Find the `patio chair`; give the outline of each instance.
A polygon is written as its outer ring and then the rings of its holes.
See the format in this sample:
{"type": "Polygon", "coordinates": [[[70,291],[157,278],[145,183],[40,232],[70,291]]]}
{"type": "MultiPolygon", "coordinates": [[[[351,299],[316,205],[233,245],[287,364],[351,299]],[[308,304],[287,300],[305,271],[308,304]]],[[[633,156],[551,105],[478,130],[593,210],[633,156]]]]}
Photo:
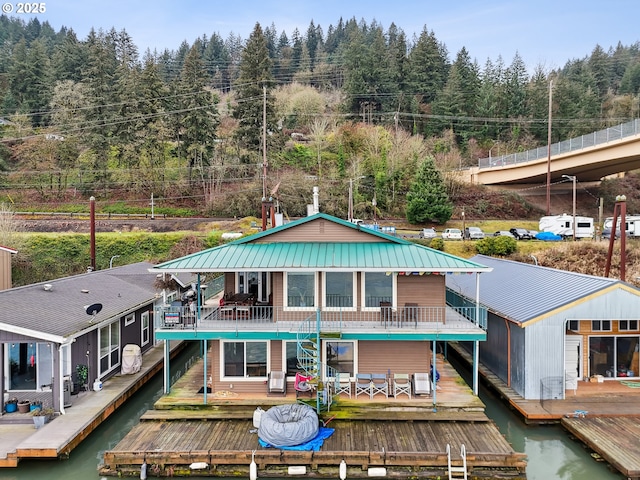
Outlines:
{"type": "Polygon", "coordinates": [[[393,373],[393,394],[395,399],[401,394],[407,394],[410,400],[411,398],[411,384],[410,379],[408,374],[393,373]]]}
{"type": "Polygon", "coordinates": [[[375,373],[371,375],[372,380],[371,385],[371,398],[372,398],[379,393],[383,394],[385,398],[388,397],[389,390],[388,387],[387,375],[383,373],[375,373]]]}
{"type": "Polygon", "coordinates": [[[421,372],[419,373],[414,373],[412,381],[413,385],[413,391],[414,395],[430,395],[431,393],[430,374],[421,372]]]}
{"type": "Polygon", "coordinates": [[[281,394],[286,397],[286,373],[283,371],[273,371],[268,373],[267,390],[267,395],[276,394],[281,394]]]}
{"type": "Polygon", "coordinates": [[[351,399],[351,380],[349,372],[338,372],[338,380],[337,385],[338,385],[336,393],[338,395],[342,393],[346,393],[351,399]]]}
{"type": "Polygon", "coordinates": [[[308,394],[311,399],[313,396],[313,387],[310,381],[313,378],[310,376],[305,376],[298,372],[296,372],[294,384],[294,388],[296,392],[296,398],[304,394],[308,394]]]}
{"type": "Polygon", "coordinates": [[[236,308],[236,318],[240,320],[248,320],[250,317],[250,309],[251,307],[247,305],[238,305],[236,308]]]}
{"type": "Polygon", "coordinates": [[[357,400],[358,395],[363,394],[367,394],[371,399],[372,395],[372,378],[371,374],[359,373],[355,375],[355,395],[357,400]]]}

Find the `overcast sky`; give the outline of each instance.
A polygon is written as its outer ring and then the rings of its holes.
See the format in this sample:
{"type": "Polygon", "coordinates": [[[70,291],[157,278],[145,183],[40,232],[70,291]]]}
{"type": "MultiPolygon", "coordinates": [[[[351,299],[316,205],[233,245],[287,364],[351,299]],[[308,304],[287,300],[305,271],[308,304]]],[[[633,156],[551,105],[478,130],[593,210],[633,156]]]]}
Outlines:
{"type": "MultiPolygon", "coordinates": [[[[547,69],[562,67],[569,60],[587,57],[597,44],[607,50],[621,42],[626,47],[640,41],[640,0],[620,0],[613,2],[590,0],[486,0],[481,2],[476,0],[438,1],[432,0],[386,1],[374,0],[332,0],[308,1],[242,0],[233,1],[197,0],[49,0],[44,3],[47,12],[37,15],[40,20],[47,20],[56,31],[63,25],[72,28],[80,39],[84,39],[91,28],[126,30],[142,53],[148,48],[152,50],[177,49],[183,39],[191,43],[198,37],[218,32],[224,40],[231,33],[247,38],[258,21],[264,28],[274,24],[278,33],[285,31],[289,37],[296,27],[304,35],[311,21],[321,26],[326,34],[329,25],[336,25],[340,19],[375,20],[387,30],[392,22],[404,31],[409,39],[419,34],[425,26],[447,47],[450,60],[454,60],[458,51],[463,47],[483,66],[488,58],[495,61],[500,55],[508,66],[517,51],[531,72],[536,65],[542,65],[547,69]]],[[[3,2],[3,11],[14,9],[10,15],[28,20],[30,15],[17,13],[18,2],[3,2]]]]}

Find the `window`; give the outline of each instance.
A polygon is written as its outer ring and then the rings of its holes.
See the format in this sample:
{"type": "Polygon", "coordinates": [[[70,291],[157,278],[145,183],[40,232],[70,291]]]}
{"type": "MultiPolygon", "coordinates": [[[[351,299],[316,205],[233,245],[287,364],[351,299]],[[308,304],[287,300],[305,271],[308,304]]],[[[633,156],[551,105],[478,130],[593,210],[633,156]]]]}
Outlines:
{"type": "Polygon", "coordinates": [[[611,331],[611,321],[609,320],[593,320],[592,323],[592,331],[611,331]]]}
{"type": "Polygon", "coordinates": [[[135,321],[135,315],[136,314],[132,313],[127,315],[126,314],[124,323],[125,327],[130,325],[134,323],[135,321]]]}
{"type": "Polygon", "coordinates": [[[291,307],[301,307],[312,308],[316,306],[315,297],[315,275],[312,271],[307,273],[288,273],[285,278],[286,280],[286,284],[285,288],[287,293],[286,306],[291,307]]]}
{"type": "Polygon", "coordinates": [[[325,306],[330,309],[341,309],[348,308],[353,309],[355,306],[354,297],[355,299],[355,284],[354,273],[350,272],[326,272],[324,276],[325,280],[325,306]]]}
{"type": "Polygon", "coordinates": [[[103,327],[99,331],[100,358],[99,363],[100,369],[99,376],[117,367],[120,363],[120,327],[119,322],[115,322],[107,326],[103,327]]]}
{"type": "Polygon", "coordinates": [[[570,320],[568,323],[568,330],[578,332],[579,330],[579,321],[577,320],[570,320]]]}
{"type": "Polygon", "coordinates": [[[147,311],[141,314],[141,346],[148,344],[150,340],[150,313],[147,311]]]}
{"type": "Polygon", "coordinates": [[[355,365],[354,361],[355,357],[355,343],[350,341],[325,341],[325,356],[327,366],[331,367],[337,371],[343,373],[348,373],[353,377],[355,374],[355,365]]]}
{"type": "Polygon", "coordinates": [[[637,331],[638,329],[638,321],[636,320],[620,320],[619,323],[619,330],[622,331],[637,331]]]}
{"type": "Polygon", "coordinates": [[[393,303],[394,289],[394,275],[381,272],[364,272],[363,290],[364,308],[380,308],[380,302],[389,302],[393,303]]]}
{"type": "Polygon", "coordinates": [[[250,378],[261,377],[263,378],[267,376],[267,342],[263,341],[255,342],[248,341],[246,342],[225,342],[222,351],[223,355],[222,364],[224,369],[223,374],[224,377],[246,377],[250,378]]]}

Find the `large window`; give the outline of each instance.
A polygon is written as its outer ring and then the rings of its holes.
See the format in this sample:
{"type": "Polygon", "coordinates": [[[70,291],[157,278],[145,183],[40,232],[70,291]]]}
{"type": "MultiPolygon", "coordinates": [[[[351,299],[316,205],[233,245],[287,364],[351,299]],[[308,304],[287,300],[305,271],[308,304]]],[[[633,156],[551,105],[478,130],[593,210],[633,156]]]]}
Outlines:
{"type": "Polygon", "coordinates": [[[267,366],[268,350],[266,341],[246,342],[225,342],[223,346],[223,357],[222,362],[224,370],[222,374],[226,377],[267,377],[267,366]]]}
{"type": "Polygon", "coordinates": [[[99,330],[100,353],[99,366],[100,366],[99,377],[106,373],[115,368],[120,364],[120,326],[118,321],[104,327],[99,330]]]}
{"type": "Polygon", "coordinates": [[[325,306],[330,309],[340,309],[347,308],[351,309],[355,307],[355,286],[354,273],[350,272],[326,272],[324,276],[325,280],[325,306]]]}
{"type": "Polygon", "coordinates": [[[381,272],[364,272],[363,291],[364,304],[365,308],[380,308],[380,302],[393,302],[394,280],[393,274],[381,272]]]}
{"type": "Polygon", "coordinates": [[[286,276],[286,286],[287,300],[286,305],[289,307],[301,307],[312,308],[316,306],[315,296],[315,275],[312,271],[307,273],[288,273],[286,276]]]}
{"type": "Polygon", "coordinates": [[[51,388],[53,375],[53,368],[52,345],[48,343],[22,342],[24,343],[11,343],[8,348],[9,368],[8,390],[39,390],[51,388]]]}
{"type": "Polygon", "coordinates": [[[325,352],[326,364],[330,367],[341,373],[348,373],[352,376],[354,376],[356,367],[354,360],[356,358],[355,351],[355,343],[350,341],[325,341],[325,352]]]}

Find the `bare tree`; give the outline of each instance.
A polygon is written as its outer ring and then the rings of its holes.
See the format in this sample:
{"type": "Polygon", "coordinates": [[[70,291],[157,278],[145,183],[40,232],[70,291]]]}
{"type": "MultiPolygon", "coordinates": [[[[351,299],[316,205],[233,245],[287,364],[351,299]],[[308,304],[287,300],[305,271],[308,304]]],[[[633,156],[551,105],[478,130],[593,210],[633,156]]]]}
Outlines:
{"type": "Polygon", "coordinates": [[[19,223],[13,211],[10,206],[4,203],[0,203],[0,245],[1,245],[16,249],[17,248],[18,238],[17,234],[19,230],[19,223]]]}

